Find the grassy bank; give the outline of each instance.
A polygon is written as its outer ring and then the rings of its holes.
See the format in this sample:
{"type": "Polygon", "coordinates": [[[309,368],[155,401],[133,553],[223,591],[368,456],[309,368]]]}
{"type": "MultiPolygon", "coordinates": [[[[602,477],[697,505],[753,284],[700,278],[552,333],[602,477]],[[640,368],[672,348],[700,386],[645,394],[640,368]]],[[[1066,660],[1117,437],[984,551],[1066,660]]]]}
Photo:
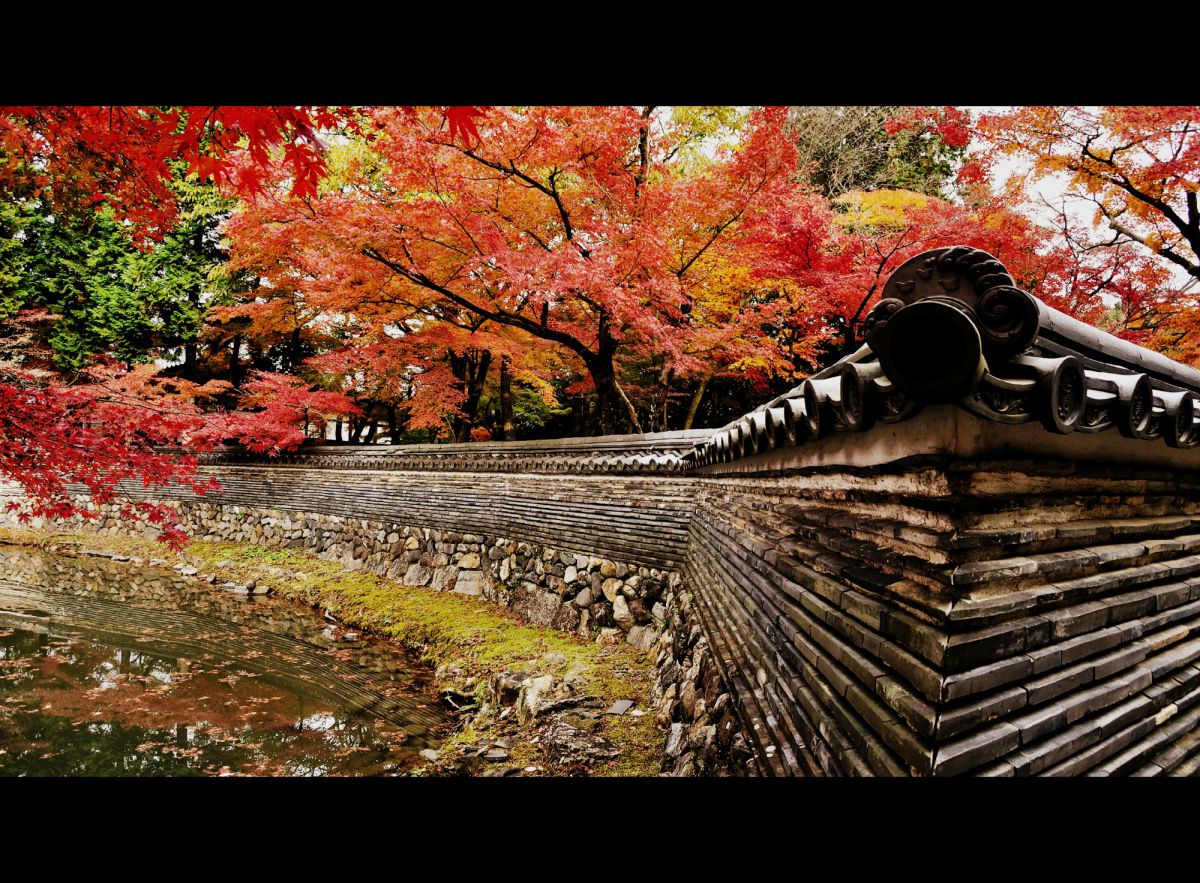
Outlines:
{"type": "MultiPolygon", "coordinates": [[[[280,595],[323,609],[343,623],[384,635],[419,653],[423,661],[438,671],[434,687],[484,699],[490,677],[505,670],[560,676],[570,674],[582,684],[582,691],[608,705],[619,699],[633,699],[636,709],[649,712],[652,660],[628,644],[604,645],[551,629],[524,624],[505,610],[485,601],[412,587],[372,574],[347,570],[341,565],[297,550],[275,549],[224,542],[193,541],[180,556],[154,541],[136,537],[0,528],[0,543],[43,547],[68,544],[130,556],[135,565],[155,558],[170,565],[183,561],[224,581],[248,583],[251,579],[280,595]]],[[[594,765],[591,775],[656,775],[664,741],[650,714],[605,715],[596,720],[597,732],[619,749],[618,760],[594,765]]],[[[511,714],[504,720],[493,714],[476,727],[466,727],[442,747],[444,756],[480,739],[510,738],[510,763],[545,775],[566,772],[552,764],[536,738],[537,722],[521,727],[511,714]]]]}

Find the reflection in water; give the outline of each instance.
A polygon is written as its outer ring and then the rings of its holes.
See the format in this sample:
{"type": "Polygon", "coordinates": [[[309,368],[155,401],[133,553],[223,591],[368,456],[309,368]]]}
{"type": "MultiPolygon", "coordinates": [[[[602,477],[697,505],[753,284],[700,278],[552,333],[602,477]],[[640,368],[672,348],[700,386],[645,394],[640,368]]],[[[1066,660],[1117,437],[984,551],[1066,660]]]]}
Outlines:
{"type": "Polygon", "coordinates": [[[313,610],[273,597],[240,598],[163,570],[131,568],[96,559],[51,555],[0,546],[0,775],[391,775],[412,765],[419,750],[432,744],[444,719],[411,657],[389,643],[331,625],[313,610]]]}

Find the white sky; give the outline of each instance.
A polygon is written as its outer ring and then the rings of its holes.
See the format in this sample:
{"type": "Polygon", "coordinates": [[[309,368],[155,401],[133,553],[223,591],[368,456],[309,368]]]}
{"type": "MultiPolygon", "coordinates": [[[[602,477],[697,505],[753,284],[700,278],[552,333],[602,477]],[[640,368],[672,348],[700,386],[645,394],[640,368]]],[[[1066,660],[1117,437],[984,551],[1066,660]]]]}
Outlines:
{"type": "MultiPolygon", "coordinates": [[[[1054,175],[1037,182],[1031,189],[1032,199],[1021,209],[1027,214],[1044,221],[1049,217],[1047,210],[1038,200],[1042,198],[1057,206],[1064,197],[1068,197],[1067,186],[1068,179],[1066,175],[1054,175]]],[[[1005,157],[993,166],[993,181],[996,188],[1002,188],[1011,176],[1029,171],[1032,165],[1030,161],[1013,157],[1005,157]]],[[[1070,216],[1089,226],[1093,224],[1095,209],[1093,205],[1085,200],[1067,198],[1067,205],[1070,216]]],[[[1003,113],[1011,108],[1006,106],[967,106],[962,108],[970,112],[974,118],[986,113],[1003,113]]],[[[972,149],[978,149],[979,145],[972,143],[972,149]]]]}

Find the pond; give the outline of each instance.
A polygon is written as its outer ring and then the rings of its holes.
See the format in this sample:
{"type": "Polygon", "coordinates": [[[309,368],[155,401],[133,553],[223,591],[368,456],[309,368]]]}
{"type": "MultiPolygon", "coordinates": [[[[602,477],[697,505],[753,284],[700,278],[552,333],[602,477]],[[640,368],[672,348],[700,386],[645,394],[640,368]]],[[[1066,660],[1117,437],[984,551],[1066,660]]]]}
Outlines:
{"type": "Polygon", "coordinates": [[[239,596],[165,568],[135,567],[96,557],[52,554],[13,546],[0,546],[0,776],[257,776],[400,775],[421,762],[418,753],[444,738],[449,716],[431,694],[428,675],[412,655],[386,640],[340,626],[313,609],[273,596],[239,596]]]}

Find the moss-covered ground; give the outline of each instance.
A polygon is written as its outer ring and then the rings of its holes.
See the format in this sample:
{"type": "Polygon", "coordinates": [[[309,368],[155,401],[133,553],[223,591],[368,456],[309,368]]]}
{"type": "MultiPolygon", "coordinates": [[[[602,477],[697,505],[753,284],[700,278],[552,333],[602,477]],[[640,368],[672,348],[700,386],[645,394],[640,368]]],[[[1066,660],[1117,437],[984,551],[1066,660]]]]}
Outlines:
{"type": "MultiPolygon", "coordinates": [[[[573,670],[584,681],[583,691],[607,705],[619,699],[633,699],[636,709],[649,712],[653,660],[630,645],[589,642],[561,631],[524,624],[504,609],[486,601],[406,585],[292,549],[275,549],[228,542],[193,541],[178,555],[156,541],[140,537],[0,528],[0,544],[35,546],[74,546],[128,555],[134,562],[160,559],[170,565],[182,561],[225,580],[269,586],[276,594],[322,609],[345,624],[384,635],[413,650],[437,672],[434,688],[484,698],[489,679],[498,672],[516,667],[559,675],[573,670]]],[[[592,767],[591,775],[656,775],[665,737],[655,725],[654,714],[632,715],[604,715],[598,732],[618,748],[619,759],[592,767]]],[[[443,755],[453,754],[456,747],[502,736],[511,738],[510,764],[545,775],[581,771],[560,769],[549,763],[531,725],[521,729],[511,715],[504,721],[493,715],[485,726],[465,726],[442,747],[443,755]]]]}

